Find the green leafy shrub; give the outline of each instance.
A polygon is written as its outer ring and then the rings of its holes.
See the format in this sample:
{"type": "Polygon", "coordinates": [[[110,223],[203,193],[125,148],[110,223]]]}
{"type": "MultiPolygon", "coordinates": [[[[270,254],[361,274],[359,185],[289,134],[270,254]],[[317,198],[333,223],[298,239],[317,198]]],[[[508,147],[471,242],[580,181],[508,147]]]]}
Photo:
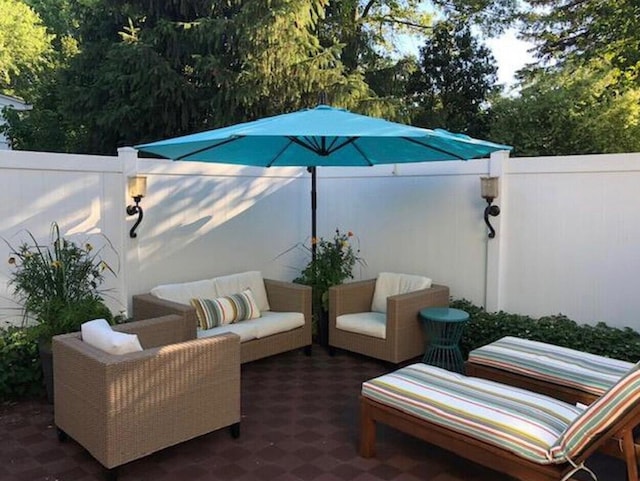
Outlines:
{"type": "Polygon", "coordinates": [[[311,286],[313,290],[312,295],[312,304],[314,321],[323,313],[328,312],[328,291],[331,286],[338,285],[349,279],[353,278],[353,269],[357,263],[364,264],[364,260],[359,255],[359,249],[354,249],[350,240],[355,236],[352,232],[342,233],[337,228],[333,240],[317,239],[312,239],[311,242],[316,248],[315,258],[312,254],[312,247],[303,246],[310,259],[308,263],[297,278],[292,282],[311,286]]]}
{"type": "MultiPolygon", "coordinates": [[[[102,316],[111,322],[112,316],[104,304],[100,289],[106,273],[116,274],[113,270],[101,257],[102,249],[96,249],[88,242],[81,246],[63,237],[57,224],[52,223],[51,236],[49,245],[44,245],[37,241],[31,233],[27,231],[28,241],[15,248],[9,244],[11,251],[9,262],[13,267],[10,279],[10,284],[16,297],[23,306],[25,319],[36,325],[30,333],[42,340],[48,340],[53,336],[78,330],[82,322],[102,316]]],[[[107,241],[107,246],[113,249],[111,243],[107,241]]]]}
{"type": "Polygon", "coordinates": [[[42,373],[37,345],[33,341],[33,337],[28,328],[13,326],[0,328],[0,400],[4,401],[39,396],[43,394],[42,373]]]}
{"type": "Polygon", "coordinates": [[[512,336],[554,344],[582,351],[633,362],[640,360],[640,333],[630,328],[621,329],[608,326],[602,322],[595,325],[578,324],[563,315],[546,316],[538,319],[523,315],[511,314],[504,312],[490,313],[466,300],[455,300],[451,302],[451,307],[462,309],[469,313],[470,319],[465,329],[461,343],[461,349],[465,358],[470,350],[488,344],[505,336],[512,336]]]}

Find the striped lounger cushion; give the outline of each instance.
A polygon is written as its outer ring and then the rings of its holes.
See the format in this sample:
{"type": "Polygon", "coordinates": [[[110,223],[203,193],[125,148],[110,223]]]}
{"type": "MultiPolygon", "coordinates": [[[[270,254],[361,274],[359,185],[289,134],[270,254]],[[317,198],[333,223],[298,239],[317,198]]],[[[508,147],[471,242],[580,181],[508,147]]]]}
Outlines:
{"type": "Polygon", "coordinates": [[[633,367],[633,363],[612,359],[550,344],[513,337],[504,337],[497,341],[471,351],[468,359],[470,363],[487,366],[523,375],[543,381],[547,381],[572,387],[588,393],[600,396],[612,386],[633,367]]]}
{"type": "Polygon", "coordinates": [[[587,408],[566,430],[551,449],[550,454],[552,458],[557,460],[574,459],[590,446],[591,442],[604,432],[615,424],[640,401],[640,363],[638,363],[611,388],[587,408]]]}
{"type": "Polygon", "coordinates": [[[522,457],[541,464],[562,463],[562,451],[558,451],[556,457],[551,457],[550,450],[582,410],[574,406],[546,396],[487,380],[469,377],[425,364],[417,363],[363,383],[362,395],[373,400],[430,422],[476,438],[510,451],[522,457]]]}

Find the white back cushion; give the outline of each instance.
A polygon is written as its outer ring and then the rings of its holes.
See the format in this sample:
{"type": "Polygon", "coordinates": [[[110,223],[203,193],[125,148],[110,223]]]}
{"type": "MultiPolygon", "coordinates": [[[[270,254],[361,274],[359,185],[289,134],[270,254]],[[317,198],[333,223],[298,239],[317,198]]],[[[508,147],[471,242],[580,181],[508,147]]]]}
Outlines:
{"type": "Polygon", "coordinates": [[[110,354],[120,355],[132,352],[138,352],[143,350],[138,339],[137,335],[113,331],[108,322],[104,319],[98,319],[86,322],[81,325],[82,340],[87,343],[110,354]]]}
{"type": "Polygon", "coordinates": [[[151,294],[159,298],[183,304],[190,305],[191,298],[199,298],[212,299],[218,297],[215,284],[211,278],[206,280],[202,280],[190,282],[160,285],[150,290],[151,294]]]}
{"type": "Polygon", "coordinates": [[[430,288],[432,283],[432,279],[422,276],[385,272],[381,272],[377,278],[374,293],[371,310],[375,312],[387,313],[387,297],[411,292],[423,289],[430,288]]]}
{"type": "Polygon", "coordinates": [[[247,289],[251,289],[254,298],[260,311],[266,311],[270,310],[267,296],[262,275],[260,271],[249,271],[247,272],[217,277],[213,279],[217,293],[214,297],[227,296],[239,293],[247,289]]]}

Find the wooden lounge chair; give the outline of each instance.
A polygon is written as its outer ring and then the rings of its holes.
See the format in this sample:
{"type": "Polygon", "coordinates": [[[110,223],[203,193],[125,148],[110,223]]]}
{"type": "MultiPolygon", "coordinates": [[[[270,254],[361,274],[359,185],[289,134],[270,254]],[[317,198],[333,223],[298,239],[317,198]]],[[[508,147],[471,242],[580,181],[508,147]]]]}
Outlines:
{"type": "Polygon", "coordinates": [[[570,479],[579,470],[589,471],[584,464],[585,460],[612,437],[619,437],[623,445],[629,481],[638,481],[637,457],[633,445],[632,429],[640,420],[640,367],[636,366],[608,391],[585,410],[553,398],[496,382],[457,374],[424,364],[414,364],[364,383],[360,399],[361,409],[360,454],[364,457],[375,456],[376,423],[382,423],[523,481],[557,481],[570,479]]]}
{"type": "MultiPolygon", "coordinates": [[[[573,404],[580,403],[588,406],[600,397],[624,375],[635,364],[545,343],[507,336],[494,342],[471,351],[465,366],[465,371],[468,376],[481,377],[547,395],[573,404]]],[[[604,446],[602,450],[608,454],[623,458],[618,441],[614,438],[614,442],[604,446]]],[[[635,445],[636,455],[640,455],[640,444],[636,440],[635,445]]]]}

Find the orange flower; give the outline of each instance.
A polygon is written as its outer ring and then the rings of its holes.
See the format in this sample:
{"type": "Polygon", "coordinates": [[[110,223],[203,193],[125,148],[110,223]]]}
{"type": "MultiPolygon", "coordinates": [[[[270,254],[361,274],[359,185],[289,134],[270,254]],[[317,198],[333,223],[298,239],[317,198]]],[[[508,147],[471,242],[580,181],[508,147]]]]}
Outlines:
{"type": "Polygon", "coordinates": [[[348,231],[348,232],[347,236],[349,237],[353,237],[354,235],[352,231],[348,231]]]}
{"type": "Polygon", "coordinates": [[[311,244],[314,245],[318,243],[318,239],[316,237],[312,237],[311,240],[311,244]]]}

